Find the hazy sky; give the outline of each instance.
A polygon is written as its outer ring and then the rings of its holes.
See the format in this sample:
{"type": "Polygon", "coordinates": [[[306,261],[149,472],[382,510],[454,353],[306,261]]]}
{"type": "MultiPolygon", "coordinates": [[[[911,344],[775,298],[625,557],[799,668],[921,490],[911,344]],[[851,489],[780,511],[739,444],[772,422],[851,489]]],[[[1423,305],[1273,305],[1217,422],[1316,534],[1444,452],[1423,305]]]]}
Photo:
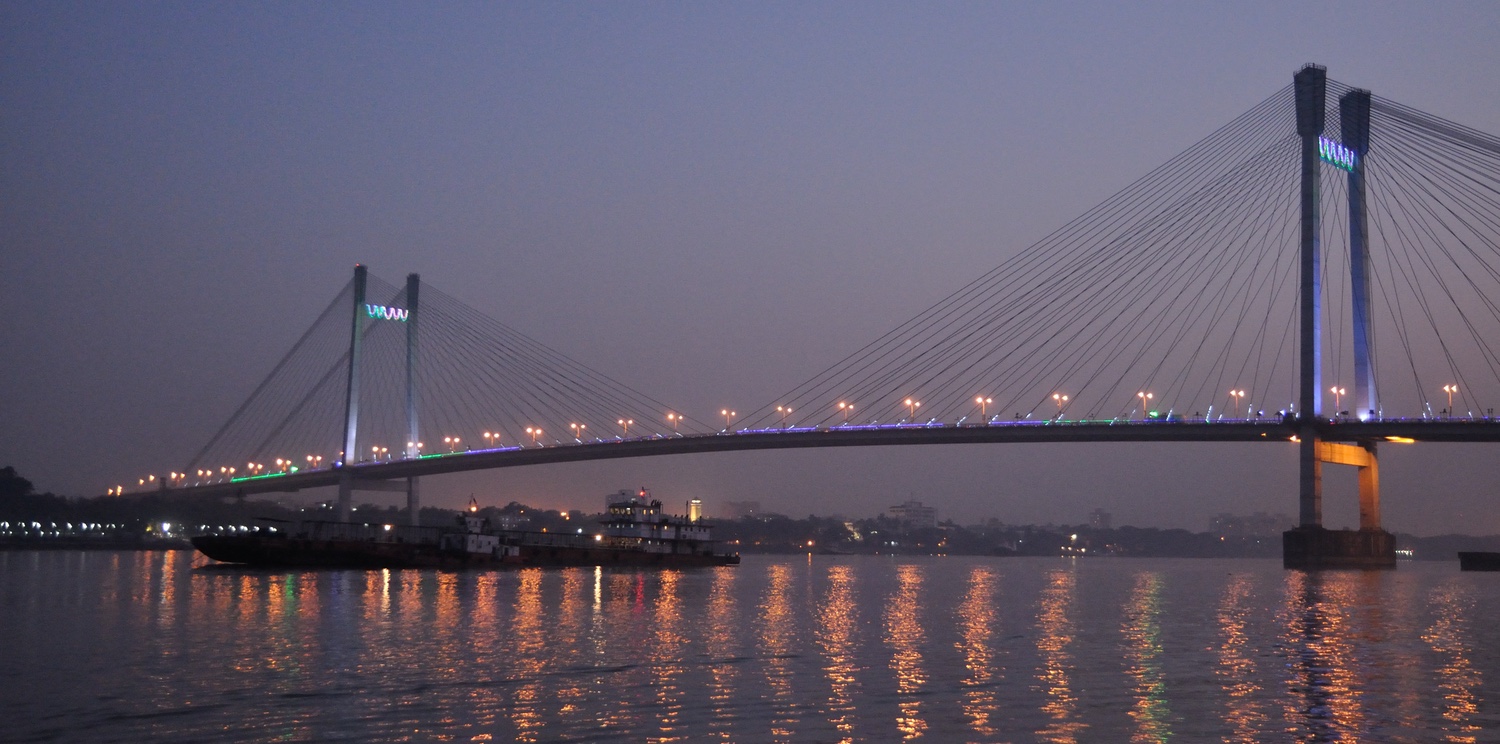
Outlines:
{"type": "MultiPolygon", "coordinates": [[[[749,410],[769,401],[1066,222],[1286,85],[1303,62],[1326,64],[1332,78],[1494,134],[1500,131],[1500,4],[1480,3],[740,3],[74,3],[0,2],[0,459],[48,490],[82,495],[186,464],[363,262],[393,281],[409,272],[516,328],[706,422],[723,405],[749,410]]],[[[1121,524],[1204,528],[1214,512],[1297,511],[1292,445],[1129,445],[1087,444],[762,452],[541,467],[427,479],[429,503],[524,501],[559,508],[599,509],[605,492],[646,484],[667,501],[759,499],[768,510],[866,515],[915,496],[959,520],[1078,523],[1102,506],[1121,524]]],[[[1493,445],[1422,445],[1381,451],[1387,527],[1412,532],[1500,532],[1500,460],[1493,445]]],[[[1328,468],[1327,524],[1355,524],[1352,469],[1328,468]]]]}

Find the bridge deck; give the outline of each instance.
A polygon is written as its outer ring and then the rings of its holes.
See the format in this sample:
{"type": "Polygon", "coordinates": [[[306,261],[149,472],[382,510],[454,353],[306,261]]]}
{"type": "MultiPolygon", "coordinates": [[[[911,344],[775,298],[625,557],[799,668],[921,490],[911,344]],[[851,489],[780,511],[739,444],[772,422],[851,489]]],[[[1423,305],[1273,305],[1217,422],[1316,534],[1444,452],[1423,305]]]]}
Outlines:
{"type": "MultiPolygon", "coordinates": [[[[358,481],[379,481],[466,471],[597,460],[753,450],[873,446],[1004,443],[1150,442],[1287,442],[1297,429],[1279,420],[1202,423],[1198,422],[1123,421],[1089,422],[1011,422],[964,425],[938,424],[924,425],[840,426],[612,440],[579,444],[514,447],[428,455],[418,459],[362,463],[350,467],[358,481]]],[[[1343,442],[1409,440],[1428,442],[1500,442],[1500,419],[1465,420],[1417,419],[1371,421],[1329,421],[1319,426],[1323,440],[1343,442]]],[[[239,479],[235,481],[178,487],[164,492],[214,496],[293,491],[338,485],[343,467],[239,479]]]]}

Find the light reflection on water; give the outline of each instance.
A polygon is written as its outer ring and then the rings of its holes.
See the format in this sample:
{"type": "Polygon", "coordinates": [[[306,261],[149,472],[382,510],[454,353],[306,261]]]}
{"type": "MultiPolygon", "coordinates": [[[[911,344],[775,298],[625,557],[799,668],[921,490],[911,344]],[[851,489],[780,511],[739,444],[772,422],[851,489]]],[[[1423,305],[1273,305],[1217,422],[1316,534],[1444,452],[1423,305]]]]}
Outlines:
{"type": "Polygon", "coordinates": [[[826,706],[827,719],[838,733],[840,742],[853,742],[854,729],[854,698],[856,694],[858,663],[856,656],[855,636],[859,621],[858,611],[854,595],[854,571],[848,565],[834,565],[827,568],[828,588],[817,610],[817,636],[824,660],[823,669],[829,688],[826,706]]]}
{"type": "Polygon", "coordinates": [[[1172,739],[1170,720],[1171,715],[1161,661],[1163,650],[1161,639],[1160,612],[1161,576],[1155,572],[1143,572],[1137,575],[1129,603],[1124,610],[1125,655],[1129,666],[1129,674],[1134,680],[1135,702],[1130,714],[1138,724],[1131,741],[1159,743],[1172,739]]]}
{"type": "MultiPolygon", "coordinates": [[[[1073,655],[1071,650],[1074,628],[1068,613],[1073,602],[1076,583],[1075,572],[1071,566],[1064,569],[1054,569],[1046,572],[1047,585],[1040,598],[1037,625],[1036,647],[1042,660],[1035,673],[1046,699],[1040,710],[1051,720],[1035,732],[1045,741],[1072,744],[1088,724],[1076,719],[1078,699],[1072,689],[1073,655]]],[[[1077,559],[1064,559],[1073,562],[1077,559]]]]}
{"type": "Polygon", "coordinates": [[[927,729],[927,724],[922,715],[922,694],[928,681],[922,651],[925,644],[925,633],[919,618],[923,572],[922,566],[907,564],[897,566],[898,590],[886,603],[885,627],[886,643],[891,649],[890,667],[895,672],[898,712],[895,725],[905,739],[920,737],[927,729]]]}
{"type": "Polygon", "coordinates": [[[996,621],[994,574],[988,566],[975,566],[969,570],[968,588],[957,614],[961,628],[961,640],[957,645],[962,653],[967,676],[963,680],[963,710],[974,733],[988,739],[998,734],[993,720],[998,708],[994,685],[1003,675],[996,661],[997,651],[994,644],[994,625],[996,621]]]}
{"type": "Polygon", "coordinates": [[[1500,671],[1500,575],[1460,574],[1452,564],[1405,564],[1396,572],[1287,573],[1274,561],[1220,561],[818,557],[748,558],[740,567],[675,571],[572,569],[494,572],[272,571],[197,567],[190,553],[0,553],[0,715],[10,726],[0,738],[21,741],[252,741],[338,738],[363,741],[997,741],[1496,741],[1500,725],[1488,685],[1500,671]]]}

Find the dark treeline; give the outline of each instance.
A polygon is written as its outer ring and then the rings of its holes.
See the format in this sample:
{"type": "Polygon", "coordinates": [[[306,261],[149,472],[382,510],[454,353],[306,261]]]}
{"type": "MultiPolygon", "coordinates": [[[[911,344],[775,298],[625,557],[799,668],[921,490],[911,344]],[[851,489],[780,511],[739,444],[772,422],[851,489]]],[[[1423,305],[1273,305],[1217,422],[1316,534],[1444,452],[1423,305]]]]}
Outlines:
{"type": "MultiPolygon", "coordinates": [[[[801,553],[838,554],[1189,557],[1280,557],[1280,535],[1240,536],[1183,530],[1124,526],[1104,529],[1081,525],[1012,525],[993,519],[973,526],[944,522],[934,527],[913,528],[884,515],[862,519],[810,516],[798,519],[776,513],[712,521],[716,538],[744,553],[801,553]]],[[[291,521],[336,519],[330,504],[287,505],[265,500],[217,499],[149,494],[114,497],[71,498],[38,491],[12,467],[0,468],[0,524],[0,540],[13,545],[53,537],[108,534],[117,538],[154,534],[166,522],[177,537],[234,526],[255,526],[267,519],[291,521]]],[[[549,510],[512,502],[502,507],[485,507],[479,512],[500,528],[537,531],[589,533],[597,529],[600,515],[549,510]]],[[[1458,550],[1500,550],[1500,536],[1448,535],[1425,537],[1398,534],[1398,547],[1412,550],[1417,559],[1455,560],[1458,550]]],[[[403,507],[364,504],[355,509],[356,522],[401,524],[408,521],[403,507]]],[[[458,510],[423,508],[422,525],[455,525],[458,510]]]]}

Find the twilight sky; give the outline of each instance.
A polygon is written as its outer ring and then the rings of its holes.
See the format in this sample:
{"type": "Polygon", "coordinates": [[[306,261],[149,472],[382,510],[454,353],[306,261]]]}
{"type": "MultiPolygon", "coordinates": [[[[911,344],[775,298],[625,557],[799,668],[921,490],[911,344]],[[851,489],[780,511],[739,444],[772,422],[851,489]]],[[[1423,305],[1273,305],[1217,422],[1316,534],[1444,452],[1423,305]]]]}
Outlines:
{"type": "MultiPolygon", "coordinates": [[[[392,281],[410,273],[583,362],[707,422],[724,405],[747,411],[786,391],[1078,215],[1287,84],[1303,62],[1326,64],[1332,78],[1490,133],[1500,132],[1500,6],[1493,3],[1003,3],[77,3],[53,1],[0,3],[0,458],[47,490],[81,495],[183,465],[250,392],[362,262],[392,281]]],[[[1077,523],[1102,506],[1121,524],[1204,529],[1213,513],[1297,512],[1292,445],[1088,444],[759,452],[540,467],[426,479],[427,502],[455,506],[468,499],[598,510],[604,493],[645,484],[668,502],[758,499],[770,511],[868,516],[913,496],[958,520],[1077,523]]],[[[1420,533],[1500,533],[1494,445],[1422,445],[1381,450],[1386,527],[1420,533]]],[[[1327,468],[1326,524],[1354,526],[1353,469],[1327,468]]]]}

